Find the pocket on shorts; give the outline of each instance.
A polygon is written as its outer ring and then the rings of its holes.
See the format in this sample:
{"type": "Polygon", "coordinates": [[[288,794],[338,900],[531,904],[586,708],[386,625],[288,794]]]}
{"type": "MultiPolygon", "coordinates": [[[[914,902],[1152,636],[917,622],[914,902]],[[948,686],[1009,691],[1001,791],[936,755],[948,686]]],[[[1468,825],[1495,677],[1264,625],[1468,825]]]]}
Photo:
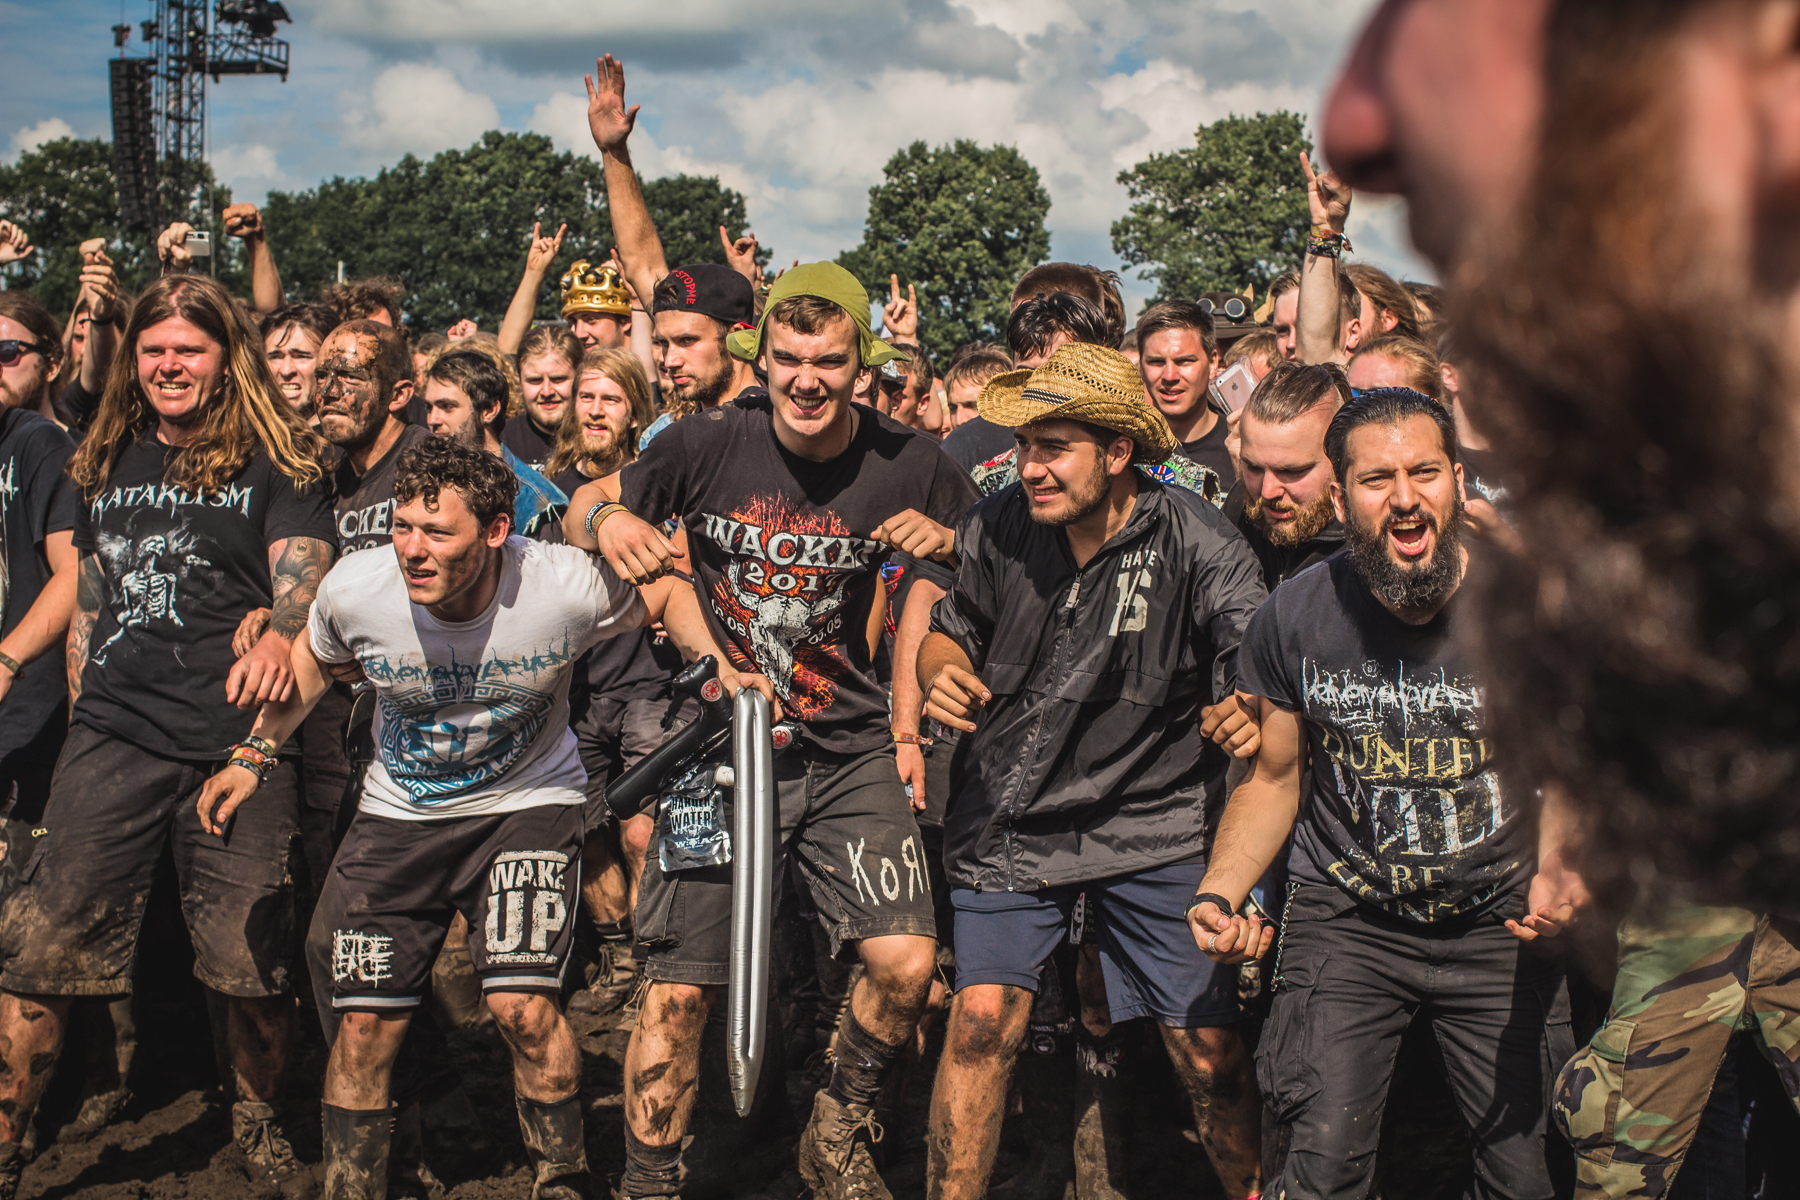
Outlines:
{"type": "Polygon", "coordinates": [[[1553,1115],[1558,1126],[1577,1152],[1588,1158],[1611,1159],[1620,1106],[1623,1095],[1625,1066],[1636,1024],[1631,1020],[1615,1019],[1606,1023],[1582,1050],[1567,1063],[1557,1079],[1553,1115]]]}
{"type": "Polygon", "coordinates": [[[1322,948],[1310,948],[1302,953],[1287,945],[1281,965],[1281,972],[1266,1025],[1260,1038],[1256,1063],[1258,1083],[1268,1108],[1280,1123],[1291,1123],[1321,1090],[1310,1039],[1310,1003],[1327,956],[1322,948]]]}

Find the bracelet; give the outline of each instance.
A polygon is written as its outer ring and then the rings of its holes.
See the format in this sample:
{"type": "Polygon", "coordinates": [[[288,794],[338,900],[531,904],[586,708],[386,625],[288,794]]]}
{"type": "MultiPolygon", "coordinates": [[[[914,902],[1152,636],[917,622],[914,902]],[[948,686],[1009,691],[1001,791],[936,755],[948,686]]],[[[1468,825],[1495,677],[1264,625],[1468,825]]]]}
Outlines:
{"type": "Polygon", "coordinates": [[[0,652],[0,665],[6,668],[12,675],[16,677],[22,674],[22,665],[10,655],[0,652]]]}
{"type": "Polygon", "coordinates": [[[1343,252],[1353,252],[1353,248],[1349,240],[1344,234],[1335,232],[1321,233],[1315,229],[1309,233],[1306,250],[1306,255],[1334,258],[1339,258],[1343,252]]]}
{"type": "Polygon", "coordinates": [[[894,743],[899,744],[913,745],[923,747],[930,747],[933,743],[934,739],[914,733],[893,732],[892,736],[894,743]]]}
{"type": "Polygon", "coordinates": [[[1193,897],[1186,909],[1186,914],[1191,915],[1193,911],[1203,903],[1212,903],[1227,915],[1233,916],[1237,915],[1235,906],[1225,898],[1215,893],[1203,892],[1193,897]]]}
{"type": "Polygon", "coordinates": [[[266,758],[273,760],[278,756],[278,747],[271,741],[253,734],[246,737],[240,745],[257,751],[266,758]]]}
{"type": "Polygon", "coordinates": [[[612,515],[620,511],[629,511],[627,505],[614,501],[602,501],[591,507],[584,520],[584,526],[589,536],[597,539],[597,532],[599,525],[612,515]]]}
{"type": "Polygon", "coordinates": [[[248,770],[257,776],[259,782],[267,778],[275,765],[274,761],[257,755],[244,746],[235,748],[228,761],[227,766],[238,766],[248,770]]]}

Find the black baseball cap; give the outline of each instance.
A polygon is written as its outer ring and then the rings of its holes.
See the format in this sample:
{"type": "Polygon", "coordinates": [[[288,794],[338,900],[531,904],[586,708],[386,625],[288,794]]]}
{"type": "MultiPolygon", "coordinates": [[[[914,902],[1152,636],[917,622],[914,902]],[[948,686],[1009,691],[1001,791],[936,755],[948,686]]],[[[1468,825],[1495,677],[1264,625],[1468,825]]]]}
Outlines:
{"type": "Polygon", "coordinates": [[[722,322],[730,329],[754,327],[755,318],[753,289],[747,277],[728,267],[720,264],[702,263],[675,267],[655,288],[652,313],[675,312],[696,312],[722,322]]]}

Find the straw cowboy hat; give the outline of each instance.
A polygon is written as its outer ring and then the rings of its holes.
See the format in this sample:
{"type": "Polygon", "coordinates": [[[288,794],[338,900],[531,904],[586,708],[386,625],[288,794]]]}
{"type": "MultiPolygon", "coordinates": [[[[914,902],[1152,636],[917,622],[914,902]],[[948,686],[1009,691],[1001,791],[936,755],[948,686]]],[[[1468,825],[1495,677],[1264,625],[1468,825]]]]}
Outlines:
{"type": "Polygon", "coordinates": [[[995,376],[982,388],[977,400],[979,416],[997,425],[1014,428],[1047,419],[1074,420],[1100,426],[1130,436],[1136,444],[1133,461],[1158,464],[1175,451],[1178,443],[1163,414],[1149,403],[1138,368],[1116,350],[1090,344],[1066,343],[1037,368],[1016,370],[995,376]]]}

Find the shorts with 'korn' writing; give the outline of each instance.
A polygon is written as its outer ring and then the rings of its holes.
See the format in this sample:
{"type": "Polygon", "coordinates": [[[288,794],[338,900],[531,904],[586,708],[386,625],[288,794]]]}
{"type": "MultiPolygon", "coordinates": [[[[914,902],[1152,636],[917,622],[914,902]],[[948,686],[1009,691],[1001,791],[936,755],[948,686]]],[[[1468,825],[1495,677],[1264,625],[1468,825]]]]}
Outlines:
{"type": "MultiPolygon", "coordinates": [[[[890,747],[860,755],[830,755],[796,748],[775,760],[779,813],[775,879],[788,867],[788,854],[796,855],[799,882],[804,879],[835,956],[862,939],[901,934],[935,937],[932,898],[918,829],[890,747]]],[[[701,985],[725,985],[728,981],[732,865],[664,873],[653,838],[642,876],[634,929],[649,954],[644,973],[653,980],[701,985]]]]}
{"type": "Polygon", "coordinates": [[[469,921],[472,963],[485,991],[555,992],[560,988],[578,913],[579,853],[584,834],[581,805],[546,805],[506,813],[437,821],[397,820],[358,812],[336,855],[314,917],[311,941],[329,940],[332,1006],[339,1011],[407,1009],[417,1007],[452,918],[458,911],[469,921]]]}

